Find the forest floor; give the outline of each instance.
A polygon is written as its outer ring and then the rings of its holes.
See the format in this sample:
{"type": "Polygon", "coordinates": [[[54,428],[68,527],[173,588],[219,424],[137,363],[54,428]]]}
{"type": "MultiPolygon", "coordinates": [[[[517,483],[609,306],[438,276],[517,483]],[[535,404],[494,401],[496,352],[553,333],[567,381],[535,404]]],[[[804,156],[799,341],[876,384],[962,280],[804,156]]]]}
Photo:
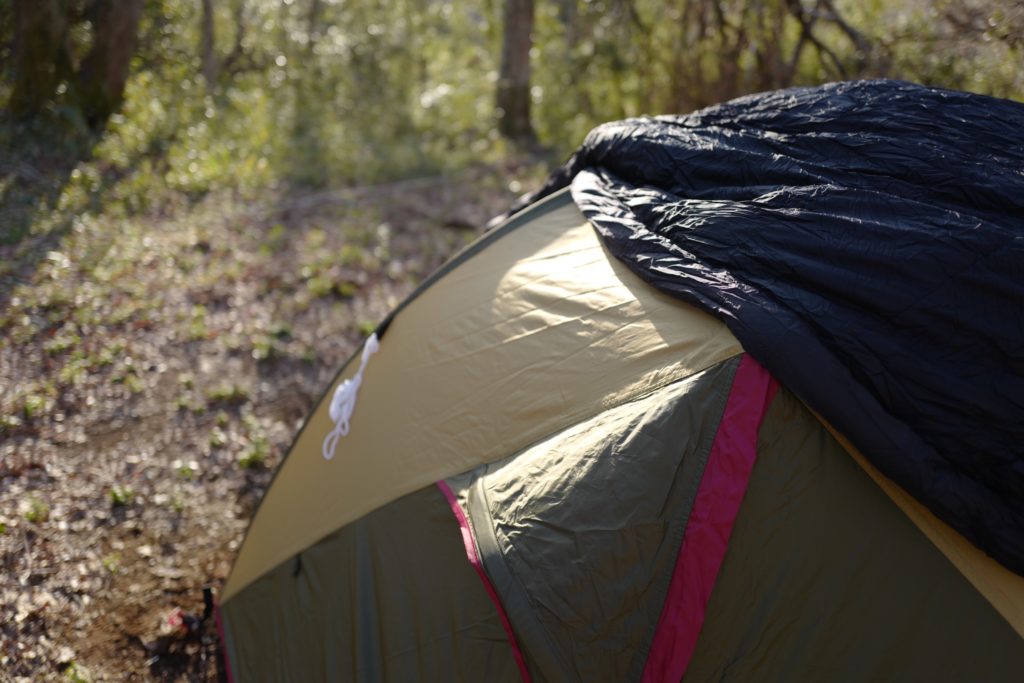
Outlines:
{"type": "Polygon", "coordinates": [[[479,167],[454,175],[325,192],[268,191],[248,198],[225,192],[140,215],[73,220],[66,230],[0,246],[0,681],[217,680],[213,628],[192,636],[179,624],[183,616],[203,614],[203,586],[221,588],[255,507],[303,419],[361,339],[430,272],[479,234],[491,217],[507,209],[520,187],[516,177],[535,185],[542,175],[538,166],[479,167]]]}

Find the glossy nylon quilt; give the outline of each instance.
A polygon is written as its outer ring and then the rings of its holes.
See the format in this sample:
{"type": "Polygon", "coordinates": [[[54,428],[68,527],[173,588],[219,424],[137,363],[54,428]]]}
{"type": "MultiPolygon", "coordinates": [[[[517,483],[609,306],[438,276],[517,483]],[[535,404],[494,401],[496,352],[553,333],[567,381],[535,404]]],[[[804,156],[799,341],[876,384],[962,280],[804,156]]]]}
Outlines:
{"type": "Polygon", "coordinates": [[[725,322],[751,355],[841,432],[881,470],[983,550],[1020,575],[1024,569],[1024,103],[892,81],[859,81],[785,90],[746,97],[682,116],[631,119],[599,126],[531,202],[570,184],[575,201],[613,254],[653,286],[707,310],[725,322]]]}

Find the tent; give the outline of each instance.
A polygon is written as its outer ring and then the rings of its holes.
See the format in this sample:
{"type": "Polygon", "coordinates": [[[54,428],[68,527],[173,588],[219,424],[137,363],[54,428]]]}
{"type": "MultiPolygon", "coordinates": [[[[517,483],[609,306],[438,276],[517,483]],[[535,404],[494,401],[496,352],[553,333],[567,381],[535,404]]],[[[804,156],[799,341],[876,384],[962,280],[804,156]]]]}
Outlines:
{"type": "MultiPolygon", "coordinates": [[[[669,229],[643,235],[609,196],[688,226],[687,238],[709,244],[677,206],[649,202],[658,185],[649,179],[616,196],[629,171],[581,173],[601,166],[594,154],[580,153],[543,194],[454,258],[398,307],[342,370],[299,434],[253,519],[221,599],[220,617],[227,662],[234,680],[482,681],[1015,680],[1024,669],[1024,578],[1013,568],[1013,515],[1006,531],[959,532],[953,519],[876,454],[843,401],[818,401],[806,375],[827,384],[837,377],[794,340],[758,340],[744,317],[758,302],[736,301],[728,312],[707,293],[723,283],[744,294],[760,292],[743,270],[689,273],[706,288],[681,297],[680,276],[657,250],[680,245],[669,229]],[[777,357],[802,353],[811,367],[795,375],[777,357]]],[[[877,82],[784,92],[770,110],[798,111],[807,100],[862,111],[873,94],[939,92],[905,84],[877,82]]],[[[669,122],[687,132],[728,129],[708,119],[741,110],[763,119],[763,99],[751,98],[669,122]]],[[[751,217],[721,199],[684,197],[685,209],[746,221],[751,217]]],[[[780,211],[803,244],[803,213],[780,211]]],[[[746,168],[727,183],[716,173],[717,186],[736,187],[752,177],[746,168]]],[[[824,396],[856,394],[850,386],[830,384],[824,396]]],[[[772,320],[784,319],[790,299],[779,296],[772,320]]],[[[754,180],[760,201],[779,192],[754,180]]],[[[1010,228],[1022,236],[1021,214],[1011,214],[1010,228]]],[[[773,261],[778,280],[793,275],[773,261]]],[[[830,199],[821,189],[804,203],[830,199]]],[[[796,166],[771,158],[791,176],[796,166]]],[[[693,247],[694,260],[712,264],[693,247]]]]}

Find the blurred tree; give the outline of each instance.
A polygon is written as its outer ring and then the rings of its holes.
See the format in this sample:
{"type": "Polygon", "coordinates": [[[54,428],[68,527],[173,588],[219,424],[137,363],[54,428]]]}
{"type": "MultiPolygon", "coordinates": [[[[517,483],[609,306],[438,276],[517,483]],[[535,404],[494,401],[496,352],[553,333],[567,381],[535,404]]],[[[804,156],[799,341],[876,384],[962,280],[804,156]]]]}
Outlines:
{"type": "Polygon", "coordinates": [[[206,82],[208,88],[212,88],[215,84],[218,76],[219,66],[217,54],[215,48],[215,22],[213,0],[201,0],[201,20],[199,50],[202,74],[206,82]]]}
{"type": "Polygon", "coordinates": [[[138,28],[144,0],[96,0],[91,7],[93,33],[91,49],[78,70],[76,99],[88,125],[95,130],[102,129],[109,117],[121,104],[130,69],[130,65],[138,44],[138,28]]]}
{"type": "Polygon", "coordinates": [[[39,113],[52,98],[68,64],[67,25],[67,2],[59,0],[15,0],[15,12],[13,53],[14,83],[8,107],[16,117],[23,118],[39,113]]]}
{"type": "Polygon", "coordinates": [[[504,12],[504,28],[500,72],[498,80],[496,102],[499,119],[499,131],[506,137],[519,143],[533,143],[535,136],[530,115],[531,86],[530,81],[530,57],[534,19],[534,0],[506,0],[504,12]]]}
{"type": "Polygon", "coordinates": [[[90,128],[100,130],[122,101],[131,63],[136,50],[143,0],[95,0],[89,3],[75,3],[68,0],[15,0],[14,84],[8,103],[10,113],[20,118],[38,115],[51,103],[62,84],[90,128]],[[70,31],[73,26],[82,22],[91,26],[91,45],[85,57],[76,66],[70,31]]]}

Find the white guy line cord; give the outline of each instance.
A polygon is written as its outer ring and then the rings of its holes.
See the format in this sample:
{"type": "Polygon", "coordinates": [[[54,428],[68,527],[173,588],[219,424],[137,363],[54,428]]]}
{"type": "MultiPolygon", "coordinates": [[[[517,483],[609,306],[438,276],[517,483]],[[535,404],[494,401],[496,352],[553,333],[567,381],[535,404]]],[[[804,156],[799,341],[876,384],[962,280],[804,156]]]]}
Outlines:
{"type": "Polygon", "coordinates": [[[331,419],[334,423],[334,428],[326,437],[322,446],[323,457],[327,460],[331,460],[334,456],[339,439],[348,434],[350,426],[350,420],[354,410],[358,393],[369,358],[378,351],[380,347],[377,334],[373,332],[364,344],[360,366],[353,378],[344,380],[336,389],[330,404],[329,413],[331,419]]]}

